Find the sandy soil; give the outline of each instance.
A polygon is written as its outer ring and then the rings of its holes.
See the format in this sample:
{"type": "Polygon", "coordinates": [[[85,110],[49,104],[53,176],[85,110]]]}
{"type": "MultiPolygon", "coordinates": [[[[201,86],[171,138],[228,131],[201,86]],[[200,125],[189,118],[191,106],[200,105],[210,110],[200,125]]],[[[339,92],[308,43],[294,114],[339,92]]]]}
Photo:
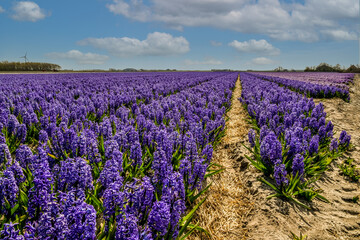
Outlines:
{"type": "MultiPolygon", "coordinates": [[[[351,102],[347,103],[339,99],[316,100],[317,103],[321,101],[324,105],[327,113],[327,120],[331,120],[335,126],[337,138],[341,131],[345,130],[352,135],[352,139],[353,149],[346,154],[346,156],[336,160],[331,164],[330,168],[316,184],[318,188],[320,188],[325,192],[321,193],[331,202],[328,203],[316,200],[311,204],[312,210],[307,210],[285,201],[275,198],[267,200],[267,196],[275,192],[271,189],[255,179],[262,174],[250,165],[246,170],[242,171],[242,166],[247,165],[248,160],[242,156],[247,153],[245,148],[238,143],[237,146],[235,159],[239,160],[239,167],[238,171],[242,174],[241,178],[246,187],[253,193],[254,205],[250,214],[244,223],[244,227],[248,232],[247,239],[270,239],[274,240],[291,239],[291,231],[299,237],[300,233],[307,235],[308,239],[330,240],[335,239],[360,239],[360,204],[352,201],[353,197],[360,196],[360,184],[352,182],[344,176],[341,175],[341,171],[338,166],[347,156],[353,158],[355,163],[360,164],[360,78],[358,75],[353,86],[351,84],[351,102]]],[[[246,137],[242,141],[246,142],[246,137]]]]}
{"type": "MultiPolygon", "coordinates": [[[[213,183],[207,194],[208,198],[200,208],[194,220],[195,224],[197,222],[211,234],[212,239],[245,239],[246,235],[246,229],[244,223],[253,206],[252,197],[251,192],[244,185],[241,173],[238,168],[238,163],[235,158],[237,156],[235,152],[237,144],[247,135],[248,127],[245,121],[247,114],[241,105],[238,99],[241,93],[240,81],[238,79],[233,95],[231,110],[227,113],[228,119],[226,126],[226,135],[221,143],[214,152],[213,161],[223,166],[226,170],[206,180],[213,183]]],[[[189,236],[189,239],[209,239],[206,235],[199,233],[189,236]]]]}

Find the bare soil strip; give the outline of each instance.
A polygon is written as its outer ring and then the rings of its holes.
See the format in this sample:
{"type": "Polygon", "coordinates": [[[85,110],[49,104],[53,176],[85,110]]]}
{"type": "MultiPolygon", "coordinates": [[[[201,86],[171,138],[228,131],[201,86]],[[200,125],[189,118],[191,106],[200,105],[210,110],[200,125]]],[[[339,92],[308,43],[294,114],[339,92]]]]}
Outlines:
{"type": "MultiPolygon", "coordinates": [[[[257,176],[261,175],[257,170],[250,166],[244,176],[249,176],[246,184],[254,194],[255,202],[254,211],[252,211],[249,217],[247,226],[249,234],[249,239],[268,239],[277,240],[290,239],[290,233],[292,232],[299,236],[300,234],[307,235],[309,240],[315,239],[324,240],[331,239],[344,240],[360,239],[360,202],[354,203],[353,198],[360,195],[360,184],[352,182],[344,176],[342,176],[338,166],[346,157],[334,161],[331,165],[330,168],[317,183],[317,188],[321,188],[324,192],[322,193],[331,203],[314,200],[312,206],[314,210],[310,211],[279,199],[275,199],[266,200],[267,196],[275,192],[271,189],[255,180],[257,176]]],[[[327,120],[331,120],[335,126],[336,136],[338,138],[341,131],[345,130],[352,135],[351,143],[355,146],[346,156],[353,158],[359,167],[360,163],[360,80],[358,75],[355,80],[355,84],[351,86],[351,102],[347,103],[340,99],[327,99],[315,100],[316,103],[323,102],[327,115],[327,120]]],[[[244,154],[244,149],[237,149],[239,155],[244,154]]]]}
{"type": "MultiPolygon", "coordinates": [[[[238,79],[236,86],[233,92],[232,105],[231,110],[227,113],[228,119],[226,126],[226,135],[219,146],[215,149],[212,161],[223,166],[225,170],[219,174],[207,179],[208,183],[212,182],[212,185],[207,193],[207,199],[198,211],[194,223],[199,222],[199,225],[209,231],[213,239],[245,239],[247,232],[244,223],[252,207],[251,194],[244,185],[241,174],[238,168],[237,156],[234,152],[238,145],[247,134],[248,128],[246,121],[247,114],[241,105],[238,99],[241,95],[241,89],[240,80],[238,79]]],[[[206,235],[199,233],[189,236],[189,239],[209,239],[206,235]]]]}

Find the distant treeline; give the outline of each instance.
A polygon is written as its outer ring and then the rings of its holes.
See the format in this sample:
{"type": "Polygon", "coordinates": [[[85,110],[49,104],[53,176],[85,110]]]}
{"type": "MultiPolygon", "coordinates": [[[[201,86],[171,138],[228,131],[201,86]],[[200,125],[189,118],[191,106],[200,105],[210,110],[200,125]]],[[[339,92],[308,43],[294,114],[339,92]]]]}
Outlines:
{"type": "MultiPolygon", "coordinates": [[[[337,64],[333,66],[329,64],[325,63],[321,63],[317,66],[306,67],[304,70],[295,70],[293,69],[289,70],[280,66],[276,68],[273,70],[271,71],[278,72],[303,72],[301,71],[308,72],[330,72],[349,73],[360,73],[360,65],[351,65],[351,66],[347,68],[344,66],[339,65],[341,64],[337,64]]],[[[250,71],[252,70],[247,70],[250,71]]]]}
{"type": "Polygon", "coordinates": [[[50,63],[32,62],[14,62],[2,61],[4,62],[0,62],[0,71],[58,71],[62,68],[59,65],[50,63]]]}
{"type": "Polygon", "coordinates": [[[310,67],[306,67],[304,71],[307,72],[334,72],[353,73],[360,73],[360,66],[358,65],[351,65],[350,67],[346,68],[343,66],[341,66],[338,64],[334,66],[331,65],[326,63],[321,63],[317,66],[310,67]]]}

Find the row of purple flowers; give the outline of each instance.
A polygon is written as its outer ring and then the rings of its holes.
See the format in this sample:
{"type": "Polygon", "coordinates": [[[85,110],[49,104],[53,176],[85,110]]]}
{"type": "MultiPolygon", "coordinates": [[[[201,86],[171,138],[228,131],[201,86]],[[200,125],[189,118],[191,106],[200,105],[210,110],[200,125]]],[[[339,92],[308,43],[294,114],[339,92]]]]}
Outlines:
{"type": "Polygon", "coordinates": [[[353,83],[354,74],[352,73],[348,73],[326,72],[258,72],[258,74],[267,75],[267,76],[285,78],[287,79],[300,81],[307,82],[315,84],[319,84],[333,86],[337,86],[341,88],[342,88],[351,83],[353,83]]]}
{"type": "Polygon", "coordinates": [[[336,76],[340,77],[338,73],[328,73],[327,76],[334,76],[331,78],[321,78],[317,81],[309,80],[312,77],[306,78],[304,75],[301,79],[297,77],[298,73],[292,73],[278,74],[280,73],[250,73],[254,76],[261,78],[261,79],[273,82],[297,92],[305,94],[307,97],[322,98],[329,98],[338,97],[348,102],[350,101],[349,87],[347,84],[351,83],[354,75],[352,74],[345,74],[341,75],[345,80],[340,81],[340,83],[336,84],[335,77],[336,76]]]}
{"type": "Polygon", "coordinates": [[[261,76],[241,72],[240,77],[242,85],[242,94],[240,99],[241,103],[245,106],[253,122],[253,128],[249,132],[249,141],[255,158],[250,159],[257,168],[264,172],[266,176],[271,176],[275,181],[276,185],[272,185],[268,182],[272,187],[278,191],[279,195],[288,197],[292,200],[296,201],[295,196],[300,197],[308,198],[305,188],[309,187],[307,181],[312,177],[320,175],[330,163],[332,158],[349,146],[351,137],[344,131],[340,134],[339,140],[333,137],[333,125],[331,121],[326,121],[326,113],[322,104],[315,105],[314,101],[300,94],[279,86],[278,84],[270,81],[263,80],[261,76]],[[303,188],[304,192],[287,192],[299,188],[303,188]]]}

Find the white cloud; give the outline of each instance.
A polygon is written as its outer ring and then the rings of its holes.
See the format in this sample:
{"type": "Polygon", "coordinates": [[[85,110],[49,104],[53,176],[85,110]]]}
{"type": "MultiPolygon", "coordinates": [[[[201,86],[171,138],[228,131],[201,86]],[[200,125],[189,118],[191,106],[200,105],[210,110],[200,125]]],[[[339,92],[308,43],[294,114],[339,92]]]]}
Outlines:
{"type": "Polygon", "coordinates": [[[217,46],[215,47],[219,46],[222,46],[222,43],[220,42],[214,41],[210,41],[210,42],[212,46],[217,46]]]}
{"type": "Polygon", "coordinates": [[[150,10],[144,5],[143,4],[141,0],[131,0],[131,3],[129,4],[124,1],[120,0],[113,0],[113,4],[107,4],[106,6],[112,13],[125,16],[126,17],[139,21],[147,21],[150,15],[150,10]]]}
{"type": "Polygon", "coordinates": [[[0,5],[0,13],[6,12],[5,11],[0,5]]]}
{"type": "Polygon", "coordinates": [[[213,0],[184,0],[180,1],[158,0],[151,0],[146,3],[141,0],[113,0],[113,3],[107,5],[108,9],[115,14],[118,14],[137,21],[152,21],[161,22],[172,28],[181,30],[184,27],[207,26],[223,29],[228,29],[244,33],[259,34],[264,34],[279,40],[295,40],[309,42],[316,41],[324,37],[329,38],[321,33],[322,30],[326,30],[347,29],[353,32],[356,28],[356,21],[359,9],[358,2],[354,0],[306,0],[302,3],[288,3],[278,0],[225,0],[221,1],[213,0]]]}
{"type": "Polygon", "coordinates": [[[143,55],[156,56],[161,56],[181,54],[185,53],[189,51],[189,42],[183,37],[173,37],[172,35],[165,33],[155,32],[147,35],[147,37],[145,40],[141,40],[134,38],[130,38],[126,37],[118,38],[111,37],[105,38],[88,38],[77,42],[81,45],[90,45],[97,48],[106,50],[110,53],[114,55],[122,57],[131,56],[139,56],[143,55]]]}
{"type": "Polygon", "coordinates": [[[275,64],[276,62],[272,60],[265,57],[257,57],[259,58],[255,58],[251,60],[251,63],[255,65],[268,65],[275,64]]]}
{"type": "Polygon", "coordinates": [[[67,59],[74,60],[79,63],[82,64],[92,64],[99,65],[104,63],[109,57],[105,55],[103,55],[92,53],[83,53],[78,50],[71,50],[69,51],[64,53],[56,52],[46,54],[47,57],[55,59],[67,59]]]}
{"type": "Polygon", "coordinates": [[[303,5],[298,4],[294,4],[294,11],[300,12],[304,15],[309,15],[307,16],[315,19],[319,18],[332,20],[346,18],[357,18],[359,15],[359,8],[358,1],[354,0],[305,0],[305,4],[303,5]]]}
{"type": "Polygon", "coordinates": [[[276,48],[269,43],[265,40],[263,39],[259,40],[251,39],[252,40],[241,42],[235,40],[228,44],[230,46],[241,52],[251,52],[261,54],[273,55],[277,55],[280,54],[280,49],[276,48]]]}
{"type": "Polygon", "coordinates": [[[15,4],[13,8],[13,12],[12,18],[19,21],[28,21],[35,22],[42,19],[46,17],[46,15],[45,11],[38,6],[35,2],[27,1],[20,1],[15,4]]]}
{"type": "Polygon", "coordinates": [[[338,30],[323,30],[322,33],[326,36],[327,36],[332,39],[339,41],[348,40],[357,40],[358,38],[357,34],[354,32],[349,32],[345,30],[340,30],[340,29],[338,30]]]}
{"type": "Polygon", "coordinates": [[[197,65],[220,65],[223,63],[219,60],[217,60],[213,58],[208,58],[202,61],[194,60],[186,60],[185,59],[184,64],[188,66],[197,65]]]}

